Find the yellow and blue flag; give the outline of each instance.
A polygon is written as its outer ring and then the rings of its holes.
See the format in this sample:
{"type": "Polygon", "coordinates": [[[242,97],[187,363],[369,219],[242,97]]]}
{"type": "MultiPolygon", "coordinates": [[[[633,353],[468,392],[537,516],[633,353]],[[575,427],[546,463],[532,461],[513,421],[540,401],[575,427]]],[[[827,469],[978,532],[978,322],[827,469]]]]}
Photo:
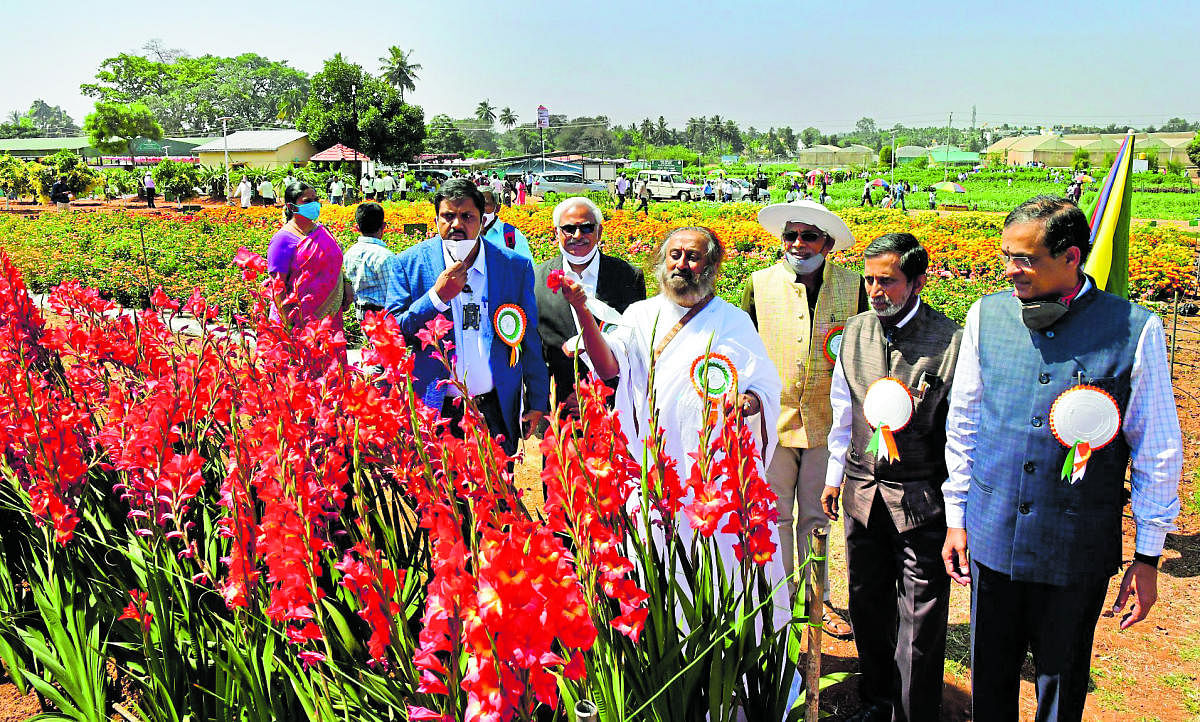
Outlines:
{"type": "Polygon", "coordinates": [[[1126,135],[1116,159],[1105,180],[1090,217],[1091,235],[1090,240],[1091,250],[1084,269],[1095,281],[1099,288],[1122,298],[1128,298],[1128,259],[1132,183],[1132,168],[1134,137],[1131,133],[1126,135]]]}

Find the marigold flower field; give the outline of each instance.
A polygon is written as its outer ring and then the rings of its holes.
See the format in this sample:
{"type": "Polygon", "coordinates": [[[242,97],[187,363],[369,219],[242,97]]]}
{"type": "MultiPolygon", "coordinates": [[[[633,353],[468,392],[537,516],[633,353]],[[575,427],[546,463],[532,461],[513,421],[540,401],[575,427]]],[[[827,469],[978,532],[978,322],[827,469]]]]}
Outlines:
{"type": "MultiPolygon", "coordinates": [[[[232,258],[239,246],[264,254],[268,240],[281,221],[279,209],[257,207],[249,209],[207,209],[195,215],[165,214],[159,218],[128,214],[48,213],[36,219],[0,218],[0,244],[35,291],[43,291],[72,277],[122,303],[143,306],[149,303],[149,290],[161,284],[169,297],[183,299],[198,285],[209,299],[223,305],[246,302],[232,258]]],[[[955,282],[943,290],[930,289],[934,302],[947,293],[960,296],[955,306],[1003,286],[997,258],[1002,219],[999,215],[967,212],[945,216],[929,213],[906,215],[892,210],[851,208],[839,211],[859,241],[836,259],[854,266],[867,242],[886,232],[912,231],[930,251],[932,284],[947,280],[955,282]]],[[[669,228],[695,224],[710,226],[727,244],[731,253],[718,290],[729,300],[736,300],[748,274],[776,260],[778,243],[754,221],[759,206],[748,204],[654,204],[649,215],[608,209],[604,229],[605,251],[645,266],[650,250],[669,228]]],[[[1191,286],[1197,238],[1171,227],[1142,226],[1132,229],[1129,267],[1131,297],[1162,301],[1191,286]]],[[[500,217],[524,231],[538,261],[555,252],[550,206],[533,205],[501,209],[500,217]]],[[[422,224],[433,229],[433,210],[428,203],[388,203],[386,240],[397,251],[420,239],[404,232],[404,225],[422,224]]],[[[353,207],[325,205],[321,219],[346,247],[354,241],[353,207]]]]}

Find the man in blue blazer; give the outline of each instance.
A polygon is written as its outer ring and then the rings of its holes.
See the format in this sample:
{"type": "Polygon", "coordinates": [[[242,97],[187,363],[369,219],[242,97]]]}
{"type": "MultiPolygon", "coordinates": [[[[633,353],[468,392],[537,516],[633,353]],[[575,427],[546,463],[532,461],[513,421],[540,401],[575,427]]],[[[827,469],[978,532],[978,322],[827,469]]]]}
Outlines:
{"type": "Polygon", "coordinates": [[[438,238],[429,239],[390,259],[387,269],[388,283],[386,309],[396,317],[415,356],[413,389],[429,407],[438,409],[457,426],[462,416],[462,404],[455,399],[464,393],[454,384],[438,383],[449,378],[449,370],[416,335],[439,314],[454,325],[444,339],[453,343],[454,373],[477,404],[494,436],[502,437],[501,446],[510,454],[516,451],[517,440],[535,430],[548,407],[549,379],[539,336],[533,270],[527,259],[508,249],[482,241],[479,234],[485,201],[476,186],[465,179],[451,179],[442,185],[434,197],[438,238]]]}

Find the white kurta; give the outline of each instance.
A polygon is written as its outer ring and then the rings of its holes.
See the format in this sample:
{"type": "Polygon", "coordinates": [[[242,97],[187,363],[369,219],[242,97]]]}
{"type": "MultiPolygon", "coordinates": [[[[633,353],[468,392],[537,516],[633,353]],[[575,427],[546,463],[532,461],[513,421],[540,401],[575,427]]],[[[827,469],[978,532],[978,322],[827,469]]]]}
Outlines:
{"type": "MultiPolygon", "coordinates": [[[[681,479],[686,479],[693,461],[687,455],[696,451],[703,422],[703,399],[692,380],[693,364],[707,353],[718,354],[728,359],[737,373],[737,393],[755,392],[762,405],[762,417],[769,421],[762,425],[758,414],[746,420],[760,440],[759,474],[763,476],[777,440],[775,420],[780,414],[781,380],[748,314],[720,298],[714,298],[675,335],[655,362],[655,392],[666,453],[675,460],[681,479]],[[765,439],[758,433],[765,427],[765,439]]],[[[604,334],[621,368],[615,403],[634,460],[642,461],[643,439],[649,436],[650,407],[647,390],[652,351],[688,311],[660,295],[631,305],[613,330],[604,334]]],[[[728,571],[739,568],[733,549],[737,536],[719,532],[714,535],[728,571]]],[[[774,585],[786,578],[778,548],[778,529],[772,528],[772,540],[778,549],[766,571],[774,585]]],[[[776,617],[789,618],[786,584],[783,588],[776,617]]],[[[687,517],[681,514],[677,522],[686,539],[692,534],[687,517]]]]}

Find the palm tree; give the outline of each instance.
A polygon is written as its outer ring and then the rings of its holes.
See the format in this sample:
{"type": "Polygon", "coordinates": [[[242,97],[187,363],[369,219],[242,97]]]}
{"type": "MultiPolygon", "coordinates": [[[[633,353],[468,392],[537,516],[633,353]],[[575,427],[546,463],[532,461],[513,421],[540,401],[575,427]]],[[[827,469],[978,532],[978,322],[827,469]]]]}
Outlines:
{"type": "Polygon", "coordinates": [[[656,132],[657,136],[657,141],[659,145],[665,145],[669,143],[670,133],[664,117],[660,115],[657,122],[656,132]]]}
{"type": "Polygon", "coordinates": [[[475,112],[476,118],[482,122],[486,123],[490,126],[495,122],[497,115],[494,106],[490,104],[490,99],[484,99],[478,103],[475,112]]]}
{"type": "Polygon", "coordinates": [[[504,107],[500,113],[499,117],[499,121],[505,128],[510,129],[516,125],[518,121],[517,117],[510,107],[504,107]]]}
{"type": "Polygon", "coordinates": [[[415,91],[415,82],[418,78],[417,72],[422,70],[422,65],[411,62],[412,49],[405,51],[396,46],[390,46],[389,51],[389,56],[380,58],[382,79],[397,88],[402,103],[405,90],[415,91]]]}
{"type": "Polygon", "coordinates": [[[7,117],[7,123],[14,125],[20,125],[21,121],[26,115],[18,110],[11,110],[7,117]]]}

